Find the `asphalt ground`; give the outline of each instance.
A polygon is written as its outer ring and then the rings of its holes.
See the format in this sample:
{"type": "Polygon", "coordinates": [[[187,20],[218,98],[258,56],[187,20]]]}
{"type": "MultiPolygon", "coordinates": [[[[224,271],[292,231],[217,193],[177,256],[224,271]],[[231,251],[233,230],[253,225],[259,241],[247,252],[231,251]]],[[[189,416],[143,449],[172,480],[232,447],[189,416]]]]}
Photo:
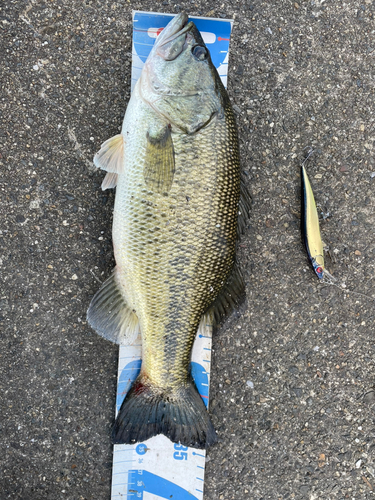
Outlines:
{"type": "Polygon", "coordinates": [[[205,500],[256,499],[373,499],[375,486],[374,445],[374,256],[375,124],[374,120],[375,54],[375,1],[346,1],[194,1],[178,4],[168,1],[3,1],[0,7],[1,100],[0,161],[0,307],[0,405],[0,500],[104,500],[110,497],[112,448],[109,437],[114,413],[118,348],[94,334],[84,320],[90,299],[114,266],[111,238],[111,216],[115,193],[100,191],[103,174],[93,169],[92,157],[104,140],[118,133],[130,94],[132,9],[177,13],[183,8],[192,15],[234,18],[228,88],[238,121],[242,164],[253,199],[252,219],[240,245],[239,257],[247,284],[247,304],[215,335],[211,384],[211,414],[220,442],[208,451],[205,487],[205,500]],[[300,165],[310,147],[315,151],[306,164],[319,208],[327,267],[337,279],[336,286],[320,284],[309,265],[300,237],[300,165]]]}

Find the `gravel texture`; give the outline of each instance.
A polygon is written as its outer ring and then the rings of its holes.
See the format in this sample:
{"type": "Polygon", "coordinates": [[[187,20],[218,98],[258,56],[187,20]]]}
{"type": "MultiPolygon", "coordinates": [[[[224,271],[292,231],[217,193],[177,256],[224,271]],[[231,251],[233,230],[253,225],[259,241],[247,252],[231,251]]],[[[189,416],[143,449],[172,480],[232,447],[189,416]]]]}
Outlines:
{"type": "Polygon", "coordinates": [[[152,1],[5,0],[0,7],[1,98],[0,163],[0,388],[0,500],[104,500],[110,497],[112,448],[109,437],[114,412],[118,348],[95,335],[84,320],[90,298],[112,269],[111,218],[114,194],[99,190],[103,174],[92,169],[92,157],[103,141],[119,132],[130,91],[132,8],[177,13],[182,8],[194,15],[235,18],[230,57],[229,93],[238,119],[242,161],[254,203],[248,230],[241,242],[239,254],[247,285],[248,303],[215,335],[211,387],[211,414],[221,441],[208,451],[205,488],[205,500],[372,499],[375,487],[374,285],[375,81],[375,4],[373,0],[240,1],[222,2],[194,0],[179,4],[169,1],[152,1]],[[315,151],[306,164],[322,217],[321,230],[326,250],[327,268],[337,277],[337,286],[321,285],[308,264],[300,235],[300,187],[299,166],[310,147],[315,151]]]}

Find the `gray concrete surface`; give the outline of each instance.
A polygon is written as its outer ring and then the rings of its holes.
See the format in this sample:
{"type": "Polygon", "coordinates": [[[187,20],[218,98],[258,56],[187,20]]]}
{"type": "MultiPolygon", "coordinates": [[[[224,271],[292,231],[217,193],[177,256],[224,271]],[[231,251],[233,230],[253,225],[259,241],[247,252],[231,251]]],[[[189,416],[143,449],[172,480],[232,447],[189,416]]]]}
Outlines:
{"type": "Polygon", "coordinates": [[[249,229],[241,242],[240,259],[247,283],[248,301],[243,313],[231,318],[214,339],[211,413],[221,441],[208,452],[205,493],[206,500],[255,499],[372,499],[375,486],[374,441],[374,266],[375,248],[374,235],[375,131],[374,114],[375,2],[371,0],[243,1],[220,2],[195,0],[177,4],[171,1],[4,0],[0,7],[1,101],[0,174],[0,262],[1,266],[0,319],[0,500],[104,500],[110,497],[112,447],[109,438],[115,404],[117,348],[94,334],[84,320],[90,298],[112,269],[111,217],[114,195],[100,190],[103,174],[92,169],[92,158],[101,143],[118,132],[129,96],[131,52],[131,9],[177,12],[183,8],[193,15],[235,18],[231,47],[229,91],[238,119],[242,161],[254,202],[249,229]],[[320,285],[308,264],[299,233],[300,207],[299,167],[308,146],[316,150],[306,166],[324,219],[320,225],[327,252],[327,268],[338,278],[337,286],[320,285]]]}

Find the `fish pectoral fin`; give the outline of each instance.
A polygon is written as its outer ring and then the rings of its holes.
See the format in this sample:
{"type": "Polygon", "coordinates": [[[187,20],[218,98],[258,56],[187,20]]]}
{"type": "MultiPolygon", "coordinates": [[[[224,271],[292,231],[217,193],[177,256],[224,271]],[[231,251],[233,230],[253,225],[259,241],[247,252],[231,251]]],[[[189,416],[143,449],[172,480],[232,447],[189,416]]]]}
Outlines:
{"type": "Polygon", "coordinates": [[[101,185],[102,190],[110,189],[116,187],[118,179],[118,173],[108,172],[105,177],[101,185]]]}
{"type": "Polygon", "coordinates": [[[245,298],[245,284],[240,270],[236,262],[233,267],[232,271],[218,296],[202,318],[201,322],[211,314],[212,316],[214,325],[218,325],[238,307],[239,307],[245,298]]]}
{"type": "Polygon", "coordinates": [[[237,234],[238,238],[244,233],[250,217],[250,212],[251,208],[252,200],[251,196],[246,186],[244,179],[241,176],[240,185],[240,195],[238,215],[237,230],[237,234]]]}
{"type": "Polygon", "coordinates": [[[146,185],[152,190],[161,194],[170,192],[173,181],[175,169],[175,159],[174,148],[170,128],[168,125],[156,132],[152,131],[148,131],[146,135],[147,139],[144,171],[143,172],[146,185]]]}
{"type": "Polygon", "coordinates": [[[125,142],[122,134],[118,134],[104,142],[101,146],[100,150],[94,157],[94,164],[96,167],[106,171],[119,174],[124,172],[124,149],[125,142]]]}
{"type": "Polygon", "coordinates": [[[137,337],[139,330],[139,323],[136,315],[126,302],[124,295],[116,278],[116,269],[110,278],[107,279],[99,290],[94,296],[87,312],[87,320],[91,327],[101,336],[117,344],[128,345],[132,344],[137,337]]]}

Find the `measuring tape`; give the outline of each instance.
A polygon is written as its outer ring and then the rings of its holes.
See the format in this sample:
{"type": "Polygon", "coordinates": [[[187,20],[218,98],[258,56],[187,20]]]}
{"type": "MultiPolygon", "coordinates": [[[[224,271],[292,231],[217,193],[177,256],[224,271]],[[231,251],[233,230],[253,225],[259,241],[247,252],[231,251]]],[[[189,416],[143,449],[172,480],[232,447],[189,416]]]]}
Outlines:
{"type": "MultiPolygon", "coordinates": [[[[178,500],[203,500],[204,475],[206,451],[176,444],[163,435],[157,435],[141,443],[114,445],[111,500],[134,500],[138,499],[149,500],[171,499],[178,500]]],[[[173,15],[137,11],[133,11],[132,85],[132,90],[140,75],[145,62],[158,34],[170,21],[173,15]]],[[[191,17],[201,34],[210,52],[211,56],[225,87],[227,80],[228,56],[230,35],[233,21],[218,19],[191,17]]],[[[199,330],[192,350],[191,363],[191,372],[199,393],[208,409],[211,354],[211,341],[212,327],[208,324],[204,330],[199,330]]],[[[141,339],[140,334],[132,346],[120,346],[118,373],[118,384],[116,406],[116,415],[133,382],[139,374],[141,366],[141,339]]]]}
{"type": "MultiPolygon", "coordinates": [[[[114,445],[112,488],[112,499],[125,499],[134,500],[139,498],[144,499],[175,498],[181,500],[203,499],[203,487],[206,450],[201,450],[174,443],[163,435],[158,435],[143,442],[132,445],[114,445]]],[[[211,335],[198,333],[192,352],[191,372],[198,390],[208,407],[210,366],[211,358],[211,335]]],[[[120,409],[123,400],[132,383],[139,373],[141,366],[141,340],[140,335],[134,345],[120,347],[116,412],[120,409]]],[[[208,333],[211,328],[205,329],[208,333]]]]}

